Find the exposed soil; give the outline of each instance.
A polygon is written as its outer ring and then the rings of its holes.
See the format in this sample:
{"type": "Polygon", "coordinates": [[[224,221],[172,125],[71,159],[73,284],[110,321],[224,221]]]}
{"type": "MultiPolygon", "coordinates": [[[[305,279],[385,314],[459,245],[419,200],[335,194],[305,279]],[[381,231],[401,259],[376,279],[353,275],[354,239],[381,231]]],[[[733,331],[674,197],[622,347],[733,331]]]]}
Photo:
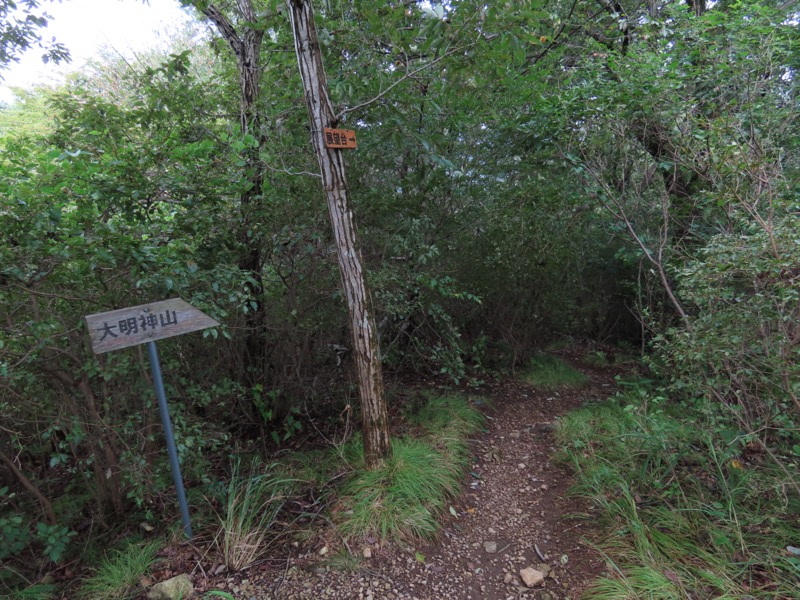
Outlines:
{"type": "Polygon", "coordinates": [[[211,575],[216,567],[201,560],[192,575],[197,591],[224,590],[241,600],[290,599],[432,600],[537,598],[555,600],[575,597],[604,570],[603,560],[587,540],[597,540],[587,506],[566,494],[572,480],[568,470],[554,462],[553,422],[571,410],[609,396],[613,391],[613,376],[619,369],[598,369],[579,362],[575,355],[561,355],[592,378],[589,386],[578,389],[541,390],[515,380],[490,384],[481,392],[493,401],[486,432],[473,443],[473,464],[463,480],[463,495],[452,503],[456,516],[447,513],[438,543],[412,546],[382,545],[372,538],[345,546],[334,530],[322,523],[312,536],[301,541],[288,540],[274,551],[274,558],[235,576],[211,575]],[[519,571],[531,567],[545,576],[543,582],[526,586],[519,571]]]}

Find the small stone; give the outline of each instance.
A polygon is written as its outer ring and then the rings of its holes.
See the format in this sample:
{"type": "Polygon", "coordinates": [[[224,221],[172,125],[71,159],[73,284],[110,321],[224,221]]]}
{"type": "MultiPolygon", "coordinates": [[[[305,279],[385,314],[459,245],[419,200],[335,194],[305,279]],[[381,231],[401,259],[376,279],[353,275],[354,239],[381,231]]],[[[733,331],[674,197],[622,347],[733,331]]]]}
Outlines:
{"type": "Polygon", "coordinates": [[[533,587],[540,584],[544,581],[545,577],[544,573],[538,570],[531,567],[528,567],[519,571],[520,576],[527,587],[533,587]]]}
{"type": "Polygon", "coordinates": [[[503,583],[507,585],[511,583],[513,580],[513,575],[510,573],[506,573],[503,579],[503,583]]]}
{"type": "Polygon", "coordinates": [[[370,547],[369,548],[368,546],[363,548],[363,552],[362,553],[364,558],[367,559],[371,558],[372,555],[370,547]]]}
{"type": "Polygon", "coordinates": [[[493,541],[487,541],[483,543],[483,544],[485,551],[490,554],[493,554],[497,552],[497,542],[493,541]]]}
{"type": "Polygon", "coordinates": [[[186,600],[194,595],[194,589],[188,574],[182,574],[154,585],[147,593],[147,600],[186,600]]]}
{"type": "Polygon", "coordinates": [[[326,546],[324,546],[320,549],[319,554],[323,556],[327,554],[328,552],[328,547],[326,546]]]}

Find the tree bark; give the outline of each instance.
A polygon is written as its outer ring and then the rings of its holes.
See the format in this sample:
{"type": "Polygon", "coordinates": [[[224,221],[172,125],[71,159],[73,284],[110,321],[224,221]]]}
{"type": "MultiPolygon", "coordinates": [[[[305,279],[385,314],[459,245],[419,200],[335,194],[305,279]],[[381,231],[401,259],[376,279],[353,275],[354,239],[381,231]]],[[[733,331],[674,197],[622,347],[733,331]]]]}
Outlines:
{"type": "Polygon", "coordinates": [[[245,342],[245,378],[249,372],[260,372],[265,351],[264,342],[264,328],[266,324],[266,315],[263,301],[262,252],[259,236],[253,233],[253,227],[257,220],[263,194],[264,170],[259,157],[259,149],[265,141],[261,129],[260,113],[257,106],[261,76],[261,71],[258,64],[264,30],[254,24],[259,20],[251,0],[236,0],[237,11],[243,20],[251,25],[243,25],[238,32],[231,22],[214,4],[202,5],[194,4],[215,26],[217,30],[230,46],[238,64],[240,91],[240,125],[242,134],[250,134],[258,140],[258,147],[247,146],[243,152],[245,176],[250,185],[240,196],[240,207],[242,218],[240,233],[241,243],[246,249],[244,256],[239,261],[239,268],[250,275],[252,280],[248,285],[248,292],[257,305],[246,317],[247,331],[245,342]]]}
{"type": "Polygon", "coordinates": [[[312,142],[319,163],[324,193],[328,207],[334,234],[343,289],[347,301],[359,390],[365,460],[366,468],[376,468],[391,453],[386,402],[384,396],[380,355],[371,300],[356,239],[356,234],[349,199],[343,150],[325,148],[323,128],[338,126],[330,98],[310,0],[287,0],[296,51],[311,127],[312,142]]]}

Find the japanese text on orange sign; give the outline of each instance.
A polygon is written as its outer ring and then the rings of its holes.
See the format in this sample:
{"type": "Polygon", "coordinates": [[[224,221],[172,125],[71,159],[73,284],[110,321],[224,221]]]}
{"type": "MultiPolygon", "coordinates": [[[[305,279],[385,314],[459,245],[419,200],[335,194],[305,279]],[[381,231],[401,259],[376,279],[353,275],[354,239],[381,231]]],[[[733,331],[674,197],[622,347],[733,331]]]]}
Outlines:
{"type": "Polygon", "coordinates": [[[341,129],[336,129],[324,128],[324,137],[325,147],[330,148],[341,148],[352,149],[357,147],[355,132],[351,130],[341,129]]]}

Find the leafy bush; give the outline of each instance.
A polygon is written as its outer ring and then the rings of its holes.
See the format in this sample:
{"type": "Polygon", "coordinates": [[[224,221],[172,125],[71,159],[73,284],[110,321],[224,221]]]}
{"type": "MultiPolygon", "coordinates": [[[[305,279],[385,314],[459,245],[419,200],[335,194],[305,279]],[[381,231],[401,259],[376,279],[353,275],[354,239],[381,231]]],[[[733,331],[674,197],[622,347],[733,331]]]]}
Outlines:
{"type": "Polygon", "coordinates": [[[770,235],[762,230],[739,236],[717,236],[701,251],[700,256],[681,271],[681,292],[693,303],[695,314],[691,328],[672,332],[663,338],[659,347],[666,366],[664,370],[676,392],[688,397],[704,397],[711,401],[735,408],[730,413],[730,418],[749,431],[764,429],[772,441],[787,438],[800,422],[800,346],[796,342],[800,333],[800,272],[796,269],[800,261],[800,245],[797,240],[795,217],[787,217],[777,223],[770,235]]]}
{"type": "Polygon", "coordinates": [[[26,547],[29,541],[29,528],[23,516],[18,514],[8,516],[0,517],[0,560],[19,553],[26,547]]]}
{"type": "Polygon", "coordinates": [[[44,546],[44,555],[51,561],[57,563],[61,560],[68,546],[70,539],[76,535],[76,531],[70,531],[66,526],[57,524],[51,525],[44,523],[37,523],[36,537],[44,546]]]}

